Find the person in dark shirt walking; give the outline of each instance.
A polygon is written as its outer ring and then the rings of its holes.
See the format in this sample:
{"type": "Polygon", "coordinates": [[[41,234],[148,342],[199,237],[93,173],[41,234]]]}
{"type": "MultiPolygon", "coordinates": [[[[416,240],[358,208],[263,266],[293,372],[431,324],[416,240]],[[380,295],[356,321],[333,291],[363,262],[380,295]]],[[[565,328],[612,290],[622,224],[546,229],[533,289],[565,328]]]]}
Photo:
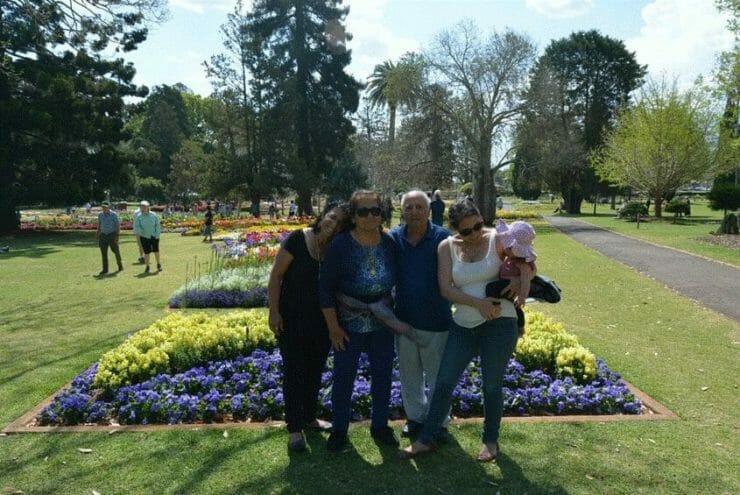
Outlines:
{"type": "Polygon", "coordinates": [[[212,242],[213,222],[213,213],[210,204],[206,208],[204,223],[204,235],[203,242],[212,242]]]}
{"type": "Polygon", "coordinates": [[[108,248],[110,247],[116,258],[119,272],[123,270],[123,266],[118,243],[120,232],[120,221],[117,214],[111,210],[109,202],[105,201],[102,204],[102,211],[98,216],[98,223],[96,235],[102,258],[102,270],[97,276],[102,276],[108,274],[108,248]]]}
{"type": "Polygon", "coordinates": [[[445,206],[445,204],[441,197],[441,192],[435,189],[432,200],[430,204],[431,214],[431,219],[432,223],[439,226],[443,225],[445,206]]]}

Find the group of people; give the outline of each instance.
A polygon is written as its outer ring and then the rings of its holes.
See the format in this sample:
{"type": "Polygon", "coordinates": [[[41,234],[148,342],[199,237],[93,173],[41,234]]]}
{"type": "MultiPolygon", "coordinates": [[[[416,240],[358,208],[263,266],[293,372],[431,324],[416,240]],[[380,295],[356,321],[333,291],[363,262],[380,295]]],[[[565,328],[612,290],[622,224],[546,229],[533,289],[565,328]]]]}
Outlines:
{"type": "Polygon", "coordinates": [[[277,338],[283,360],[285,413],[290,451],[306,450],[305,429],[328,431],[327,450],[338,452],[347,447],[353,388],[361,352],[366,352],[369,358],[372,400],[370,433],[377,443],[397,447],[401,443],[388,423],[394,355],[398,356],[402,400],[407,420],[401,434],[413,442],[398,454],[405,459],[434,451],[437,445],[447,441],[453,390],[474,354],[481,358],[485,419],[478,461],[487,462],[496,459],[503,406],[502,386],[505,369],[521,331],[516,312],[524,303],[527,278],[534,275],[533,229],[527,223],[500,224],[496,230],[487,228],[474,202],[466,200],[453,204],[448,212],[450,231],[429,219],[433,200],[422,190],[411,190],[401,197],[402,224],[386,233],[382,227],[386,211],[381,196],[374,191],[355,191],[347,205],[331,203],[311,227],[291,232],[279,249],[269,280],[269,326],[277,338]],[[329,349],[333,348],[332,423],[317,419],[317,397],[329,349]],[[486,297],[486,284],[502,277],[501,270],[510,282],[500,298],[486,297]]]}
{"type": "MultiPolygon", "coordinates": [[[[161,233],[161,226],[159,216],[150,211],[150,205],[148,201],[141,201],[139,208],[133,215],[133,229],[139,252],[138,262],[145,265],[144,273],[150,273],[150,254],[154,254],[158,273],[162,268],[160,258],[159,241],[161,233]]],[[[101,253],[102,261],[102,271],[97,275],[101,277],[109,274],[109,266],[108,253],[109,247],[115,256],[119,272],[124,269],[120,252],[119,242],[120,234],[120,219],[107,200],[101,203],[102,210],[98,217],[96,236],[101,253]]]]}

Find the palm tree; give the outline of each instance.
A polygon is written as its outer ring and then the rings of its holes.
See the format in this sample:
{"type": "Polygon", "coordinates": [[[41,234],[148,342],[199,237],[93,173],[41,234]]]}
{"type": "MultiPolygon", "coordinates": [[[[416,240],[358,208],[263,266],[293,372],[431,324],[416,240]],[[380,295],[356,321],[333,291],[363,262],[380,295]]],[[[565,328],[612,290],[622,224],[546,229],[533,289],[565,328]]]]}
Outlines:
{"type": "Polygon", "coordinates": [[[416,89],[420,85],[421,77],[421,64],[412,52],[411,54],[404,55],[398,65],[389,60],[375,66],[373,73],[370,75],[367,88],[370,105],[376,108],[388,107],[389,113],[389,134],[388,139],[391,147],[395,139],[395,130],[396,112],[399,105],[414,106],[416,89]]]}

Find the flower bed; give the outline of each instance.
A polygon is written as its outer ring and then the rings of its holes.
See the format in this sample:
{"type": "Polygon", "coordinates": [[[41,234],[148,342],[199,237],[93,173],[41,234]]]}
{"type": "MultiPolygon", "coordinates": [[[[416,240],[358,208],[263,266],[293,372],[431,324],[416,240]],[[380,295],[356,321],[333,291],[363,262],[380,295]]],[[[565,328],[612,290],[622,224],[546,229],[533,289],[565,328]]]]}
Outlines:
{"type": "Polygon", "coordinates": [[[268,303],[268,294],[267,287],[262,286],[249,289],[239,290],[211,289],[186,289],[172,296],[169,302],[169,307],[174,309],[187,308],[250,308],[267,307],[268,303]]]}
{"type": "MultiPolygon", "coordinates": [[[[84,213],[73,215],[62,213],[57,214],[43,213],[24,213],[21,217],[20,227],[22,231],[67,230],[97,230],[97,212],[88,214],[84,213]]],[[[258,231],[262,229],[276,231],[292,230],[309,224],[313,219],[309,217],[286,218],[271,221],[268,217],[232,217],[214,219],[214,229],[221,232],[238,231],[247,229],[251,231],[258,231]]],[[[200,216],[177,213],[168,215],[159,214],[163,232],[178,232],[187,235],[202,235],[204,218],[200,216]]],[[[133,226],[133,212],[129,211],[122,212],[118,211],[122,230],[131,230],[133,226]]]]}
{"type": "Polygon", "coordinates": [[[267,283],[272,262],[277,254],[278,245],[290,232],[286,230],[253,230],[246,232],[242,241],[225,239],[223,244],[213,244],[213,257],[203,275],[196,275],[177,290],[170,298],[169,308],[246,308],[267,306],[267,283]]]}
{"type": "Polygon", "coordinates": [[[230,308],[267,307],[267,284],[271,267],[270,264],[272,257],[265,254],[253,254],[254,257],[263,257],[259,260],[253,259],[247,262],[239,259],[231,259],[216,263],[209,272],[189,280],[174,292],[169,301],[169,308],[230,308]]]}
{"type": "MultiPolygon", "coordinates": [[[[232,358],[206,361],[185,371],[153,374],[140,381],[105,390],[97,387],[100,366],[96,363],[73,380],[71,386],[59,394],[36,418],[39,425],[108,424],[134,424],[280,420],[283,415],[281,356],[269,339],[261,339],[261,347],[248,354],[232,358]]],[[[520,361],[522,353],[518,345],[517,354],[509,361],[504,380],[504,413],[510,416],[576,414],[640,414],[641,405],[616,373],[612,372],[602,360],[595,360],[594,376],[587,380],[557,372],[553,376],[538,369],[527,369],[520,361]]],[[[453,415],[459,417],[475,417],[483,414],[480,366],[477,358],[467,367],[453,394],[453,415]]],[[[354,420],[364,419],[370,416],[370,384],[368,359],[363,353],[352,397],[354,420]]],[[[329,419],[331,412],[332,357],[323,376],[320,397],[320,416],[329,419]]],[[[397,367],[393,373],[391,400],[391,416],[400,419],[403,413],[397,367]]],[[[554,324],[539,315],[530,315],[535,333],[549,332],[559,336],[560,329],[552,330],[554,324]]],[[[265,331],[257,326],[267,323],[252,322],[258,335],[265,331]]],[[[166,338],[157,345],[168,349],[169,342],[166,338]]],[[[197,333],[197,328],[191,326],[191,332],[197,333]]]]}

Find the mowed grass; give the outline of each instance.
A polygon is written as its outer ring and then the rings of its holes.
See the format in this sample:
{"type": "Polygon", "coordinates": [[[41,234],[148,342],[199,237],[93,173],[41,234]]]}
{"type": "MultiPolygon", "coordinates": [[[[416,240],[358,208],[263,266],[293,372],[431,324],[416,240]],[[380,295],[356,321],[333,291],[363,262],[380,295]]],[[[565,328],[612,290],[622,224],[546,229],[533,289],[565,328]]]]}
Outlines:
{"type": "MultiPolygon", "coordinates": [[[[309,454],[287,454],[285,432],[280,427],[222,431],[153,431],[145,433],[19,434],[0,437],[0,493],[180,493],[520,493],[590,494],[595,493],[739,493],[737,347],[740,342],[740,325],[694,303],[631,270],[581,246],[542,223],[537,223],[539,268],[563,286],[564,300],[557,305],[530,304],[561,322],[616,371],[679,415],[678,421],[569,424],[504,424],[501,440],[502,455],[497,464],[480,465],[472,459],[479,445],[480,425],[451,426],[455,441],[436,454],[410,462],[399,461],[394,450],[374,445],[365,425],[349,430],[353,449],[337,456],[326,452],[322,435],[308,434],[309,454]],[[79,453],[78,448],[92,449],[91,453],[79,453]]],[[[197,237],[163,236],[163,273],[140,278],[132,236],[123,235],[124,273],[98,281],[99,255],[91,233],[39,235],[14,239],[0,238],[0,245],[11,244],[11,254],[0,257],[0,427],[18,418],[127,336],[163,316],[169,294],[184,281],[186,264],[209,258],[209,248],[197,237]]]]}

